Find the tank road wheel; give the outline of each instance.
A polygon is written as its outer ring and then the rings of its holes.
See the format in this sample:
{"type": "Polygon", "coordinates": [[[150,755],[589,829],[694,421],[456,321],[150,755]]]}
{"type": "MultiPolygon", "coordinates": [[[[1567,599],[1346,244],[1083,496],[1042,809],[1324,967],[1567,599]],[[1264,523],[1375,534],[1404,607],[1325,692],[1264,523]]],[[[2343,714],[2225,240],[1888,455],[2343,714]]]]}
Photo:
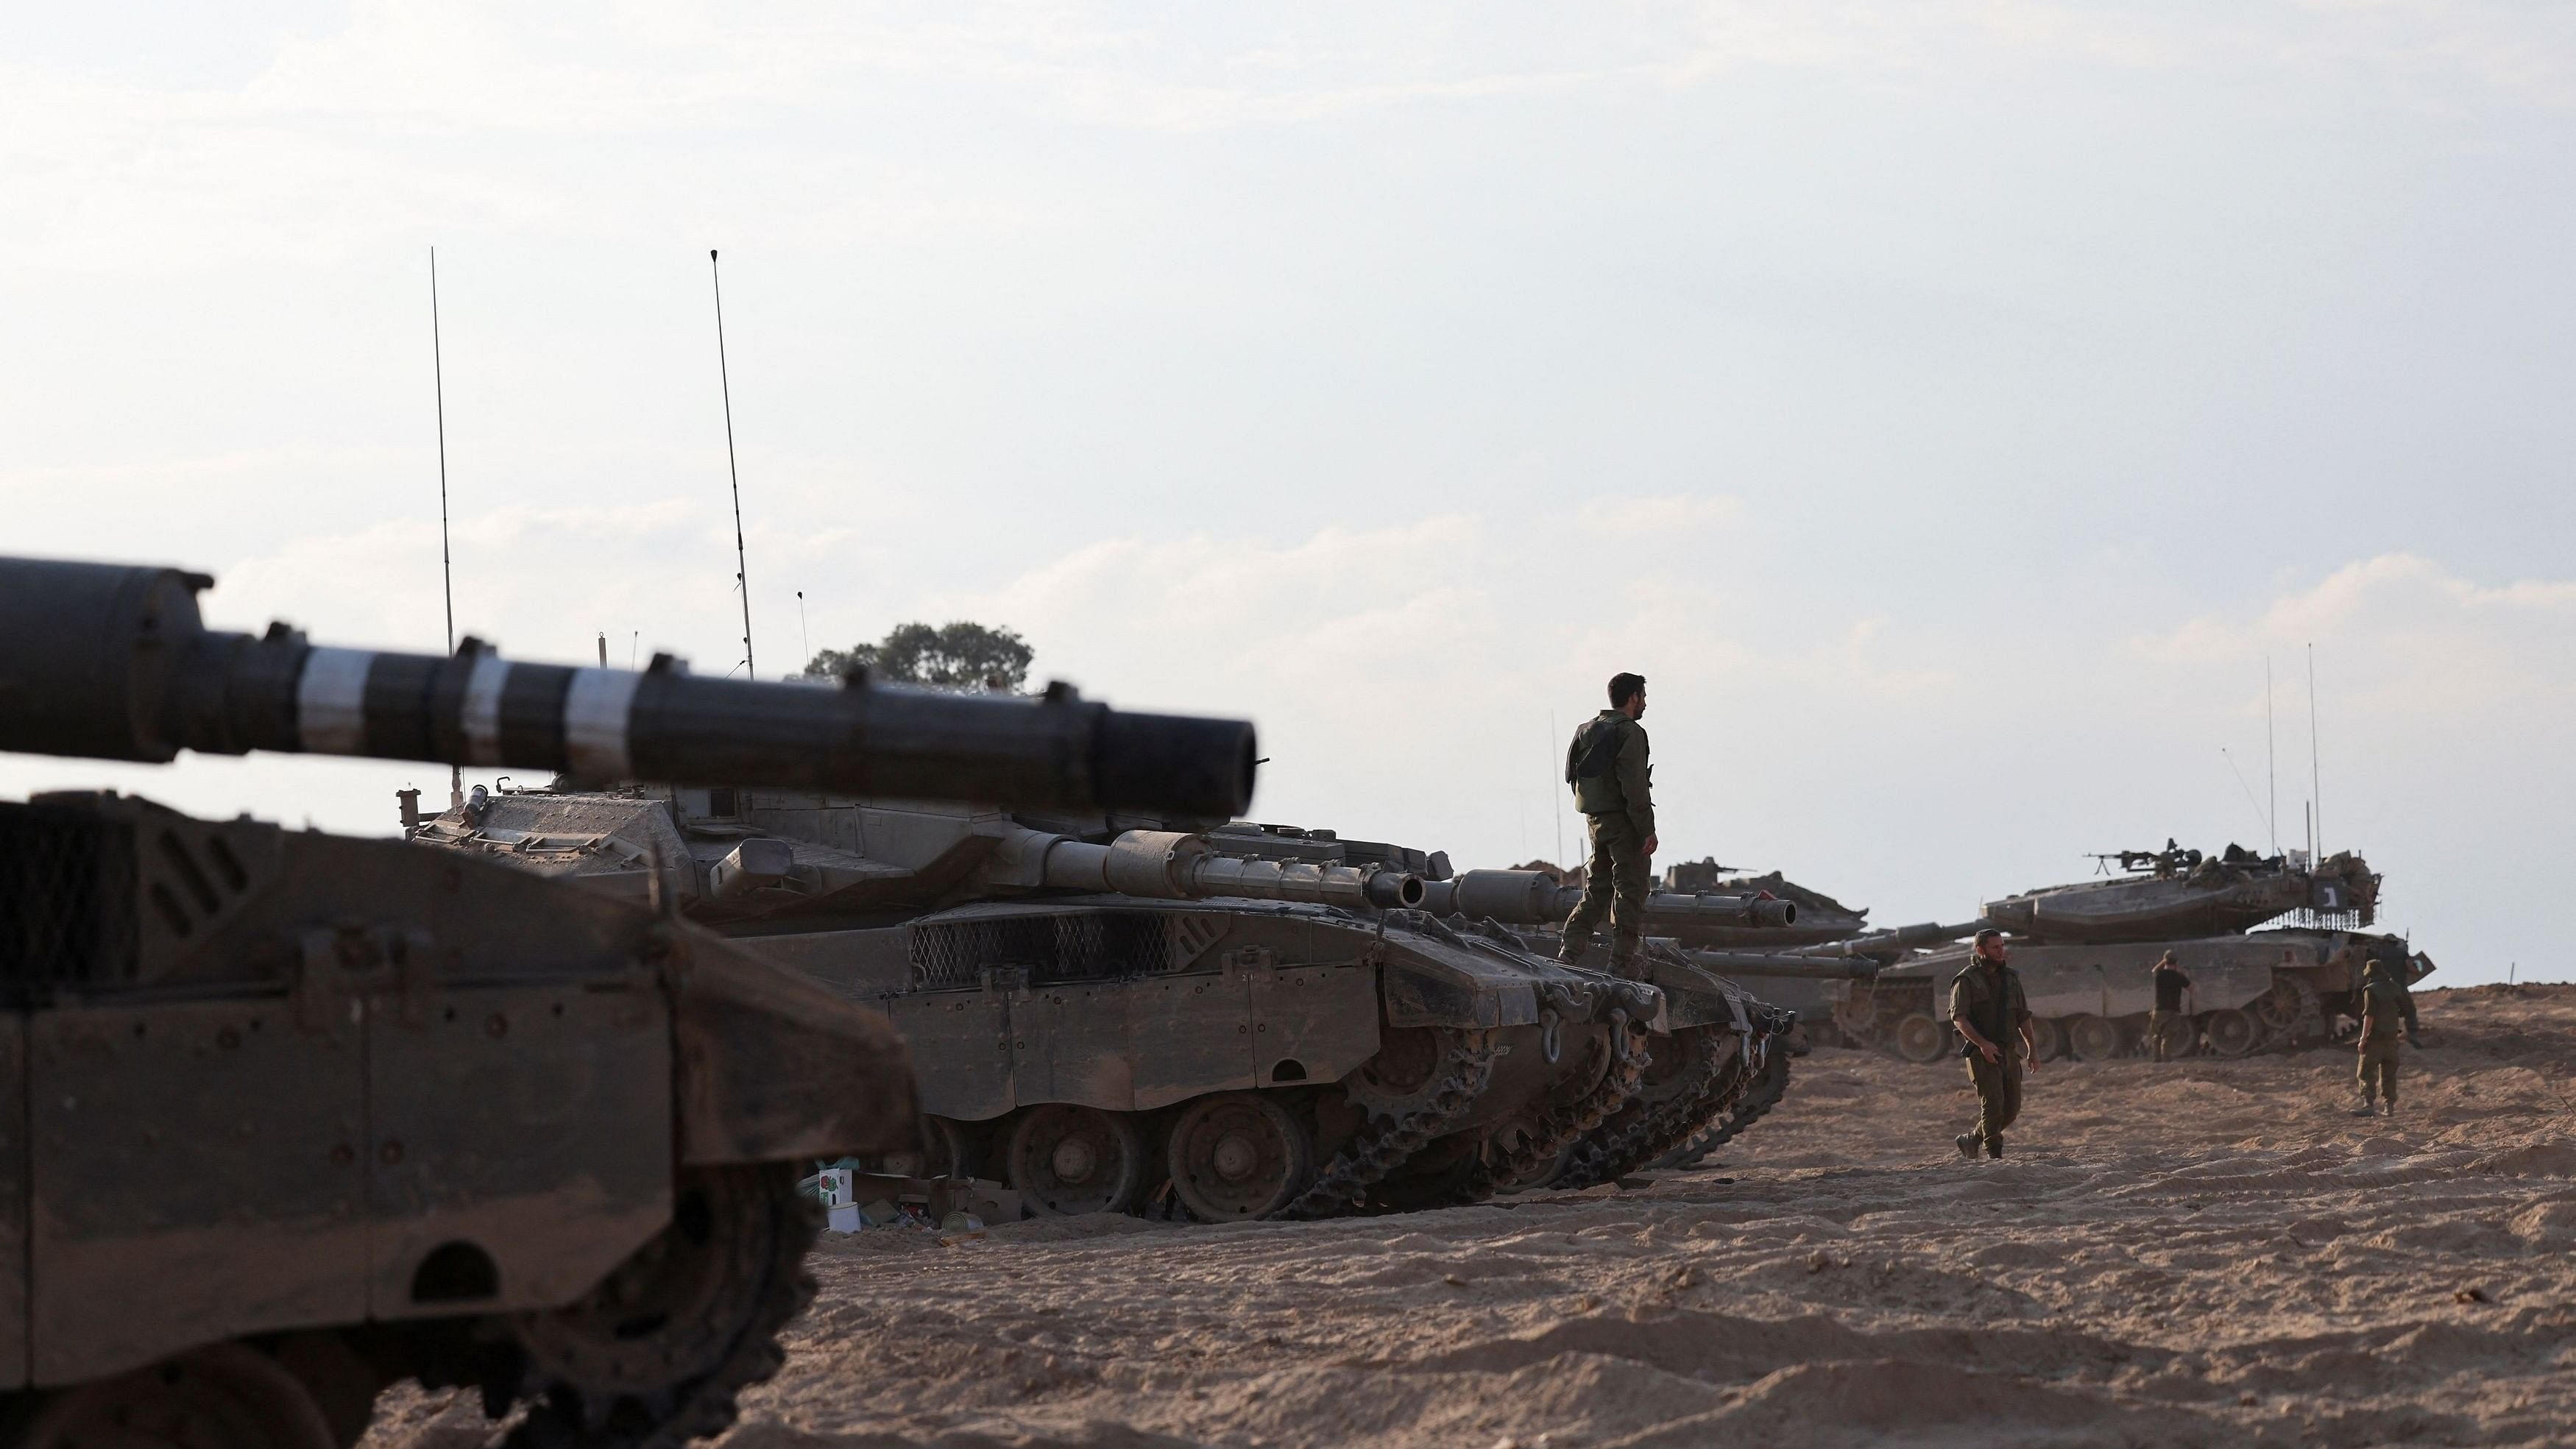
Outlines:
{"type": "Polygon", "coordinates": [[[1896,1053],[1909,1062],[1924,1064],[1936,1061],[1951,1049],[1951,1031],[1927,1013],[1917,1012],[1908,1015],[1897,1023],[1893,1037],[1896,1053]]]}
{"type": "Polygon", "coordinates": [[[583,1299],[564,1308],[519,1317],[510,1326],[527,1362],[522,1394],[532,1401],[529,1414],[507,1443],[513,1449],[666,1449],[720,1432],[735,1420],[737,1393],[772,1376],[784,1359],[776,1336],[809,1302],[815,1286],[801,1264],[820,1226],[820,1210],[795,1190],[798,1173],[790,1163],[684,1170],[675,1186],[671,1223],[583,1299]]]}
{"type": "Polygon", "coordinates": [[[42,1400],[13,1444],[28,1449],[334,1449],[334,1437],[322,1410],[297,1377],[264,1352],[236,1343],[215,1345],[122,1376],[77,1387],[42,1400]]]}
{"type": "Polygon", "coordinates": [[[1073,1104],[1058,1103],[1039,1106],[1025,1114],[1011,1132],[1006,1153],[1007,1180],[1042,1214],[1067,1215],[1125,1211],[1132,1207],[1145,1183],[1145,1152],[1140,1132],[1129,1115],[1073,1104]]]}
{"type": "Polygon", "coordinates": [[[924,1144],[924,1177],[970,1177],[982,1175],[984,1148],[973,1128],[949,1118],[926,1115],[921,1119],[924,1144]]]}
{"type": "Polygon", "coordinates": [[[2251,1051],[2262,1035],[2260,1026],[2252,1015],[2241,1009],[2222,1009],[2205,1014],[2200,1020],[2212,1055],[2224,1058],[2239,1058],[2251,1051]]]}
{"type": "Polygon", "coordinates": [[[2034,1016],[2030,1022],[2033,1051],[2039,1061],[2044,1063],[2060,1059],[2066,1052],[2065,1036],[2057,1019],[2034,1016]]]}
{"type": "Polygon", "coordinates": [[[2160,1032],[2151,1030],[2146,1044],[2151,1056],[2161,1047],[2164,1055],[2170,1058],[2188,1057],[2196,1052],[2199,1034],[2196,1025],[2190,1018],[2177,1013],[2165,1019],[2160,1032]]]}
{"type": "Polygon", "coordinates": [[[1202,1221],[1220,1222],[1264,1217],[1281,1209],[1305,1189],[1314,1172],[1314,1147],[1305,1125],[1274,1098],[1260,1093],[1240,1092],[1204,1097],[1190,1104],[1171,1125],[1168,1165],[1176,1196],[1202,1221]]]}
{"type": "Polygon", "coordinates": [[[2117,1055],[2122,1044],[2120,1030],[2116,1023],[2099,1015],[2083,1014],[2066,1019],[2064,1024],[2070,1049],[2077,1059],[2088,1062],[2106,1060],[2117,1055]]]}

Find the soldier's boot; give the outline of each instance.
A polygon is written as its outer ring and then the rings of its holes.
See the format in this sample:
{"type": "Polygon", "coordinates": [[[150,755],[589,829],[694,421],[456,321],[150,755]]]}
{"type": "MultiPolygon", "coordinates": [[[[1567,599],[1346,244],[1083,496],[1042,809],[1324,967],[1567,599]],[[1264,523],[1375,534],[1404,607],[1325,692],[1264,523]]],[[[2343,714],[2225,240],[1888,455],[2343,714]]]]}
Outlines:
{"type": "Polygon", "coordinates": [[[1637,936],[1614,933],[1608,969],[1613,976],[1631,980],[1645,980],[1651,978],[1651,968],[1641,960],[1642,939],[1637,936]]]}
{"type": "Polygon", "coordinates": [[[2004,1145],[2001,1137],[1997,1136],[1985,1144],[1987,1158],[1998,1161],[2004,1157],[2004,1145]]]}
{"type": "Polygon", "coordinates": [[[1978,1139],[1974,1132],[1958,1134],[1954,1139],[1954,1144],[1963,1158],[1974,1159],[1978,1149],[1978,1139]]]}
{"type": "Polygon", "coordinates": [[[2366,1091],[2360,1097],[2358,1106],[2351,1110],[2350,1115],[2365,1117],[2374,1116],[2377,1110],[2372,1098],[2366,1091]]]}
{"type": "Polygon", "coordinates": [[[2381,1103],[2380,1115],[2389,1118],[2394,1118],[2396,1105],[2393,1099],[2388,1099],[2381,1103]]]}
{"type": "Polygon", "coordinates": [[[1590,932],[1585,932],[1581,939],[1570,933],[1563,935],[1556,959],[1561,963],[1571,965],[1578,963],[1591,946],[1590,932]]]}

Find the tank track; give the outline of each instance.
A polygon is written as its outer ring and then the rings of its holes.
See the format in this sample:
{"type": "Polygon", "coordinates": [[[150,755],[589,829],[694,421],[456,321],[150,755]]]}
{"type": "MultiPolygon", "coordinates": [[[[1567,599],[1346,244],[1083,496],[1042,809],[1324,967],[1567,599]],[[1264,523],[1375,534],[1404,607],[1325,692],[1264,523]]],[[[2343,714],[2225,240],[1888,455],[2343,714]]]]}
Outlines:
{"type": "Polygon", "coordinates": [[[1446,1077],[1424,1105],[1397,1117],[1371,1121],[1352,1144],[1340,1150],[1306,1190],[1273,1215],[1299,1221],[1350,1212],[1360,1202],[1366,1188],[1379,1181],[1470,1111],[1489,1083],[1496,1054],[1490,1035],[1482,1030],[1460,1033],[1446,1048],[1446,1077]]]}
{"type": "Polygon", "coordinates": [[[1657,1168],[1678,1170],[1695,1167],[1711,1153],[1763,1117],[1786,1096],[1790,1074],[1789,1053],[1775,1048],[1768,1050],[1762,1072],[1746,1095],[1720,1120],[1697,1131],[1682,1146],[1654,1163],[1657,1168]]]}
{"type": "Polygon", "coordinates": [[[1663,1104],[1582,1147],[1551,1186],[1569,1189],[1585,1188],[1616,1179],[1649,1164],[1675,1149],[1712,1118],[1730,1109],[1742,1096],[1753,1078],[1742,1053],[1718,1053],[1701,1079],[1663,1104]]]}
{"type": "Polygon", "coordinates": [[[1613,1010],[1609,1022],[1612,1059],[1601,1080],[1563,1113],[1542,1109],[1538,1121],[1539,1130],[1498,1163],[1481,1159],[1457,1200],[1462,1205],[1487,1200],[1501,1182],[1512,1181],[1556,1159],[1585,1134],[1595,1131],[1639,1093],[1650,1058],[1643,1029],[1632,1022],[1625,1010],[1613,1010]]]}

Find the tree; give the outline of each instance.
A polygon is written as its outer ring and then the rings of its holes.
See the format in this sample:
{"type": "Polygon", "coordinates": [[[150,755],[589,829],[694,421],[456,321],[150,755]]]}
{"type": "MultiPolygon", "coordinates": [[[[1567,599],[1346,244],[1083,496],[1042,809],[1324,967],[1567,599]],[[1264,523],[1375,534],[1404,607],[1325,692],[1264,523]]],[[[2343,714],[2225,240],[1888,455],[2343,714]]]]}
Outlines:
{"type": "Polygon", "coordinates": [[[1002,689],[1015,692],[1023,689],[1035,650],[1013,630],[992,628],[969,621],[955,621],[936,627],[917,621],[896,625],[879,644],[857,644],[846,650],[827,649],[817,653],[799,677],[834,680],[861,666],[881,680],[960,690],[1002,689]]]}

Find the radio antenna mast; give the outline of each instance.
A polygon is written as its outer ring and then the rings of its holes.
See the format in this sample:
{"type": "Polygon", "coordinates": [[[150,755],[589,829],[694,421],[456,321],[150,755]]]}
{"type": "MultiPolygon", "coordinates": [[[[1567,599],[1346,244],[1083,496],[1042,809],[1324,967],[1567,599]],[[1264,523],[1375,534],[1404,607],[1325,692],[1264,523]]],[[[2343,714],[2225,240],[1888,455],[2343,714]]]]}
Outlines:
{"type": "Polygon", "coordinates": [[[1566,839],[1563,827],[1563,797],[1565,792],[1560,782],[1555,779],[1554,753],[1557,746],[1556,716],[1551,708],[1549,717],[1548,756],[1551,762],[1549,792],[1555,804],[1554,847],[1553,854],[1560,871],[1567,869],[1566,839]]]}
{"type": "Polygon", "coordinates": [[[2277,824],[2277,780],[2275,746],[2275,717],[2272,663],[2267,653],[2266,664],[2267,790],[2270,806],[2267,818],[2267,826],[2271,839],[2271,854],[2278,856],[2280,852],[2277,824]]]}
{"type": "MultiPolygon", "coordinates": [[[[444,595],[447,651],[452,654],[455,648],[447,470],[444,442],[443,400],[443,364],[435,260],[435,245],[429,248],[429,266],[432,297],[434,394],[435,399],[442,544],[442,586],[444,595]]],[[[452,765],[450,809],[462,807],[461,767],[452,765]]]]}
{"type": "Polygon", "coordinates": [[[2318,857],[2322,858],[2322,826],[2320,768],[2318,761],[2317,708],[2313,648],[2312,640],[2306,646],[2311,714],[2311,743],[2313,826],[2315,837],[2312,847],[2318,857]]]}
{"type": "Polygon", "coordinates": [[[720,271],[717,250],[710,248],[710,260],[719,348],[720,383],[723,393],[729,472],[737,540],[737,587],[741,593],[745,654],[743,665],[746,680],[754,677],[751,621],[748,600],[747,561],[742,528],[738,472],[730,407],[729,384],[722,320],[720,271]]]}

